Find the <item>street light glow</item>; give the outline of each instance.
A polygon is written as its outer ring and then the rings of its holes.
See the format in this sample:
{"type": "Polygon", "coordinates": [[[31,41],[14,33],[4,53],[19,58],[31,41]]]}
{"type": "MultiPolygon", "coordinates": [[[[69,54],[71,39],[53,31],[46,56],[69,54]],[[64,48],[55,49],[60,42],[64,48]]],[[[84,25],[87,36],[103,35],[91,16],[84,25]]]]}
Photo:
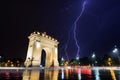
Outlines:
{"type": "Polygon", "coordinates": [[[94,55],[93,53],[92,58],[95,58],[95,54],[94,55]]]}
{"type": "Polygon", "coordinates": [[[79,60],[79,57],[76,57],[76,60],[79,60]]]}
{"type": "Polygon", "coordinates": [[[62,56],[61,60],[64,61],[64,58],[62,56]]]}
{"type": "Polygon", "coordinates": [[[118,49],[116,48],[114,48],[113,53],[118,53],[118,49]]]}

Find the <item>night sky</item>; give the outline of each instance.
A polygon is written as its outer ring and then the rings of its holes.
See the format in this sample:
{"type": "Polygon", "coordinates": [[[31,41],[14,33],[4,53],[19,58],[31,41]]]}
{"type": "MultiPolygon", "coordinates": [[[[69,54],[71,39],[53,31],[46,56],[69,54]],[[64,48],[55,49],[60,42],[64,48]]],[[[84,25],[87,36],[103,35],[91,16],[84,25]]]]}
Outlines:
{"type": "MultiPolygon", "coordinates": [[[[34,31],[45,32],[49,35],[55,38],[60,42],[59,47],[59,58],[63,57],[66,58],[65,51],[65,44],[67,43],[68,37],[70,34],[70,39],[69,44],[67,49],[68,55],[70,59],[75,58],[76,54],[76,50],[77,50],[73,36],[72,28],[74,22],[79,15],[82,9],[82,5],[84,1],[85,0],[53,0],[55,1],[48,0],[30,1],[26,2],[24,1],[12,0],[14,1],[10,1],[2,2],[0,6],[0,33],[1,37],[0,40],[1,44],[0,49],[0,54],[4,54],[4,56],[9,58],[13,57],[21,57],[25,59],[27,53],[28,43],[29,41],[27,37],[34,31]]],[[[120,49],[120,0],[86,0],[86,4],[85,9],[81,17],[77,23],[77,29],[76,34],[77,32],[77,37],[80,47],[80,57],[89,56],[94,52],[97,53],[95,54],[102,57],[105,53],[109,54],[112,49],[113,49],[114,45],[117,45],[120,49]]]]}

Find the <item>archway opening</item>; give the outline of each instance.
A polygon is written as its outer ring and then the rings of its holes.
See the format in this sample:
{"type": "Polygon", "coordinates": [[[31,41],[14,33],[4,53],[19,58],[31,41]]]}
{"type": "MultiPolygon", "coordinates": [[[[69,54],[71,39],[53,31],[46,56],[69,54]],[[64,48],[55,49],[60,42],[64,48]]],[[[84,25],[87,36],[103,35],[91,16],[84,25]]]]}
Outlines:
{"type": "Polygon", "coordinates": [[[45,50],[42,50],[41,55],[41,66],[44,67],[45,67],[45,66],[46,62],[45,64],[46,60],[46,54],[45,50]]]}

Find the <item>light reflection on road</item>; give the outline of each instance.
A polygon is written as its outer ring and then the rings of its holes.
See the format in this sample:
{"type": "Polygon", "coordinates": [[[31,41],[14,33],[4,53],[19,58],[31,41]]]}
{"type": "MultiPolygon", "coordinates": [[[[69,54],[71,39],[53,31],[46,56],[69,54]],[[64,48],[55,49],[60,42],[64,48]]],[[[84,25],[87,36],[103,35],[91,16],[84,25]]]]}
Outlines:
{"type": "Polygon", "coordinates": [[[22,77],[22,80],[60,80],[58,79],[66,80],[64,79],[69,80],[74,79],[74,78],[78,80],[89,79],[90,80],[100,80],[104,77],[109,78],[113,80],[115,80],[119,79],[120,75],[119,67],[85,67],[87,66],[79,67],[72,67],[68,66],[70,67],[63,67],[53,68],[55,67],[49,68],[42,68],[41,70],[38,66],[38,68],[34,67],[32,69],[32,67],[24,69],[20,68],[21,69],[17,68],[14,69],[10,68],[11,69],[7,68],[7,69],[5,68],[1,69],[0,67],[0,79],[2,79],[2,75],[4,78],[5,76],[7,80],[8,79],[11,77],[11,74],[12,73],[12,75],[17,76],[17,78],[22,77]],[[104,73],[108,72],[108,76],[107,74],[104,73]],[[20,74],[17,73],[22,73],[22,75],[20,74]],[[111,76],[111,77],[109,76],[110,74],[111,76]],[[11,71],[12,71],[14,72],[11,72],[11,71]],[[105,74],[105,76],[103,75],[105,74]],[[6,73],[8,74],[5,74],[6,73]]]}

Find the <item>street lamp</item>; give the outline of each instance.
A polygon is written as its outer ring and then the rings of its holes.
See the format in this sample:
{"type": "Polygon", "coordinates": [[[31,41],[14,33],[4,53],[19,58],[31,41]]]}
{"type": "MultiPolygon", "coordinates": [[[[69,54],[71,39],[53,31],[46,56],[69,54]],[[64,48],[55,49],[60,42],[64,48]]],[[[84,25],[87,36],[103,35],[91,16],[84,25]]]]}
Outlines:
{"type": "Polygon", "coordinates": [[[120,59],[119,48],[115,45],[113,50],[111,51],[116,54],[118,58],[118,63],[120,63],[120,59]]]}
{"type": "Polygon", "coordinates": [[[93,52],[92,57],[93,58],[95,58],[95,54],[93,52]]]}
{"type": "Polygon", "coordinates": [[[64,61],[64,58],[62,56],[61,61],[64,61]]]}
{"type": "Polygon", "coordinates": [[[119,52],[117,47],[116,44],[112,52],[114,53],[118,53],[119,52]]]}
{"type": "Polygon", "coordinates": [[[76,57],[76,60],[79,60],[79,57],[76,57]]]}
{"type": "Polygon", "coordinates": [[[96,56],[94,52],[93,51],[92,58],[92,66],[94,66],[96,61],[95,62],[95,58],[96,56]]]}
{"type": "Polygon", "coordinates": [[[60,66],[64,66],[65,61],[63,57],[62,57],[60,62],[60,66]]]}

